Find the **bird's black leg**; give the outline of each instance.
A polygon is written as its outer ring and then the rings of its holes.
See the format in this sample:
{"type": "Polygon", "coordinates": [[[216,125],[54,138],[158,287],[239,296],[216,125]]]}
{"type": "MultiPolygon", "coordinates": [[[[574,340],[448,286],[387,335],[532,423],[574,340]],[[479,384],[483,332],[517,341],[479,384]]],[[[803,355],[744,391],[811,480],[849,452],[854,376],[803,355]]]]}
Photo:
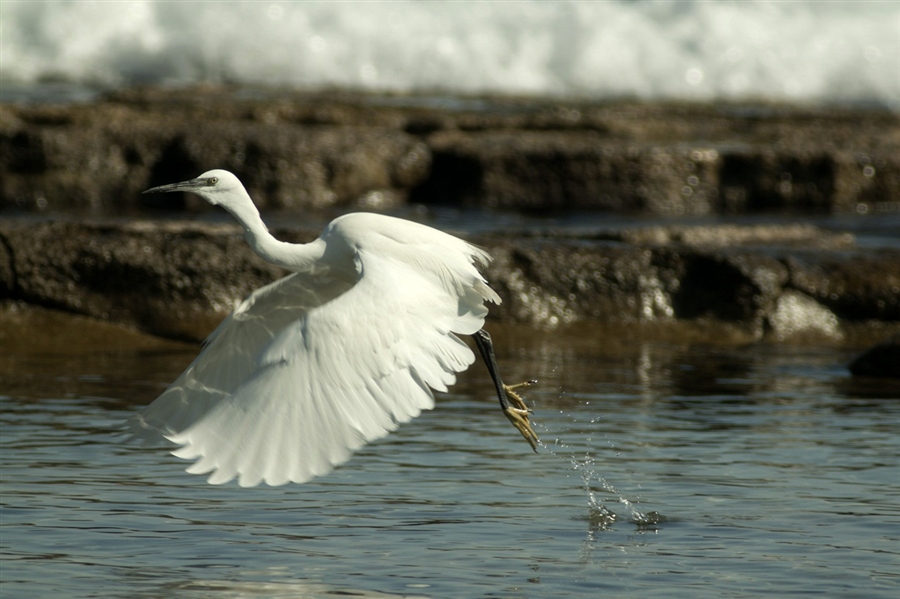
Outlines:
{"type": "Polygon", "coordinates": [[[495,386],[502,409],[506,410],[510,406],[499,371],[494,354],[493,347],[490,335],[483,328],[472,335],[485,363],[495,386]]]}
{"type": "Polygon", "coordinates": [[[496,361],[490,335],[483,328],[473,334],[473,338],[486,365],[495,386],[501,407],[505,415],[529,443],[536,452],[538,439],[528,420],[529,410],[523,400],[514,390],[523,387],[536,383],[536,381],[529,381],[511,386],[505,385],[502,381],[496,361]]]}

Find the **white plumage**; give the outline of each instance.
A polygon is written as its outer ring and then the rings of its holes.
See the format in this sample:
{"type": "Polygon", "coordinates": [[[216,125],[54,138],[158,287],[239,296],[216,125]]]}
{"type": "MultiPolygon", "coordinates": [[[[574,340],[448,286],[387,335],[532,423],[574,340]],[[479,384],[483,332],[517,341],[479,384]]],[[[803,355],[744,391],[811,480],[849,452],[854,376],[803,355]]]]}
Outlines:
{"type": "Polygon", "coordinates": [[[414,222],[375,214],[349,214],[333,220],[314,243],[299,245],[280,242],[268,233],[246,191],[236,177],[227,171],[213,170],[195,179],[147,191],[190,191],[231,212],[243,226],[248,243],[261,257],[295,272],[252,293],[209,337],[200,355],[162,395],[130,421],[131,433],[140,438],[165,438],[179,446],[173,455],[193,461],[187,472],[209,475],[209,483],[219,484],[237,478],[240,485],[299,483],[328,472],[367,442],[383,436],[435,404],[431,389],[445,391],[474,360],[474,353],[455,335],[479,333],[487,313],[485,302],[501,303],[476,268],[490,260],[485,252],[453,236],[414,222]]]}

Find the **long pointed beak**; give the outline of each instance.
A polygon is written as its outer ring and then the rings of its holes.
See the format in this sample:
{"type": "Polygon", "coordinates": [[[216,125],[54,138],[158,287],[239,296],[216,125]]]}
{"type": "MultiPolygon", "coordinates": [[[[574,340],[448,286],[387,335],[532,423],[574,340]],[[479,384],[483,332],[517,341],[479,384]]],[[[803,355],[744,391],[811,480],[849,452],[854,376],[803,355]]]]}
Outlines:
{"type": "Polygon", "coordinates": [[[205,178],[197,178],[181,182],[159,186],[143,191],[142,194],[153,193],[160,193],[182,191],[191,191],[209,185],[209,180],[205,178]]]}

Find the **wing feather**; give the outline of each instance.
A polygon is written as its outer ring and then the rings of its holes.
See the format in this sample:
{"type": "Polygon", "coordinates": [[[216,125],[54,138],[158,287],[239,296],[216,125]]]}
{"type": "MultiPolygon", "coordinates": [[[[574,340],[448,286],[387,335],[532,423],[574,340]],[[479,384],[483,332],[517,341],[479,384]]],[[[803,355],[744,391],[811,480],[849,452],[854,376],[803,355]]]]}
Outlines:
{"type": "Polygon", "coordinates": [[[179,446],[172,454],[193,461],[187,472],[209,475],[209,483],[218,484],[237,478],[240,486],[302,482],[329,472],[365,443],[383,436],[435,404],[431,389],[446,390],[474,360],[474,352],[453,333],[470,334],[481,328],[486,313],[485,300],[500,301],[478,272],[473,262],[486,259],[486,254],[450,236],[462,251],[448,252],[443,245],[411,247],[378,241],[378,252],[361,242],[355,249],[358,278],[355,284],[326,276],[296,273],[255,292],[213,333],[203,351],[179,379],[147,409],[132,420],[133,429],[139,437],[155,430],[179,446]]]}
{"type": "Polygon", "coordinates": [[[258,368],[257,357],[285,327],[303,317],[312,309],[326,303],[351,287],[353,282],[322,274],[294,273],[255,291],[234,310],[207,339],[200,354],[165,392],[151,404],[128,422],[129,432],[135,438],[146,441],[155,441],[164,436],[183,430],[206,415],[214,404],[229,395],[258,368]]]}

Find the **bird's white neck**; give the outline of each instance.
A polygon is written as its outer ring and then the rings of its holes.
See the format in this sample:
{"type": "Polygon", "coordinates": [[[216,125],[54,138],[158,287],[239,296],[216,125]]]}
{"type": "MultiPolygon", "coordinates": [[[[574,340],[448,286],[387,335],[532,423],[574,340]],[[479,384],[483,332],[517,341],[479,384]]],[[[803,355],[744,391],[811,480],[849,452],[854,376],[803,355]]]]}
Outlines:
{"type": "Polygon", "coordinates": [[[244,202],[222,206],[233,215],[243,227],[246,241],[253,251],[268,262],[289,270],[308,272],[317,270],[316,266],[324,254],[325,250],[325,244],[320,238],[309,244],[294,244],[281,241],[272,236],[263,222],[257,209],[248,196],[244,202]]]}

